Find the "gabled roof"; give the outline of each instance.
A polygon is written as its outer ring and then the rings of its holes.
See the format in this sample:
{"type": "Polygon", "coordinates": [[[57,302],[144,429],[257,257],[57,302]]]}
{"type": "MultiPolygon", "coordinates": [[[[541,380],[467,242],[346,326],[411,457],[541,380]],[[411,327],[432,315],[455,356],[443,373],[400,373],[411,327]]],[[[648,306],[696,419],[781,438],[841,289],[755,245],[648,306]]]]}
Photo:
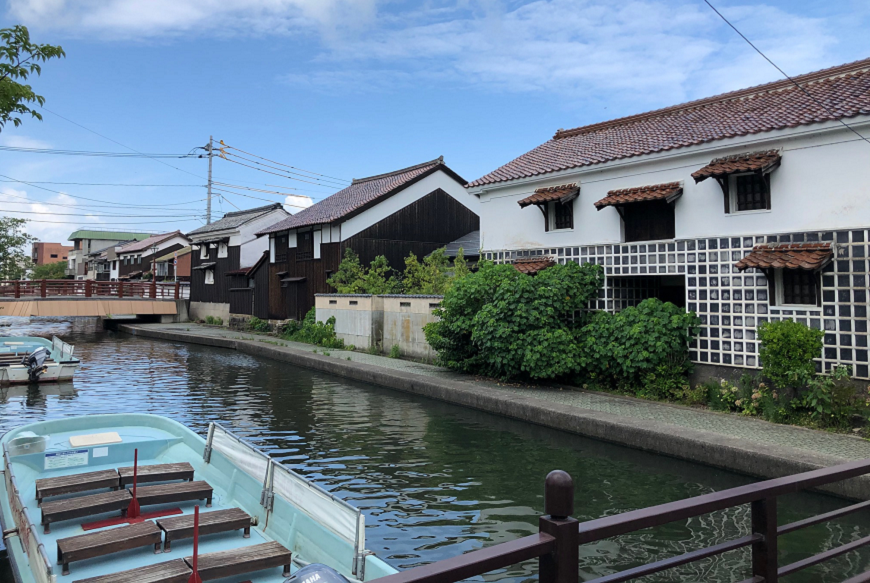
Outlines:
{"type": "Polygon", "coordinates": [[[567,202],[578,195],[580,189],[576,183],[550,187],[539,188],[535,190],[534,194],[519,201],[518,203],[521,208],[534,204],[536,205],[556,201],[567,202]]]}
{"type": "Polygon", "coordinates": [[[81,239],[116,241],[137,240],[148,238],[152,234],[148,233],[144,233],[117,231],[105,231],[80,229],[73,232],[68,239],[70,241],[81,239]]]}
{"type": "Polygon", "coordinates": [[[831,243],[787,243],[785,244],[764,244],[755,246],[749,254],[735,264],[736,268],[741,271],[749,268],[766,269],[775,268],[817,270],[823,267],[833,259],[833,249],[831,243]]]}
{"type": "Polygon", "coordinates": [[[157,245],[167,240],[177,236],[184,237],[180,230],[172,232],[152,235],[145,239],[140,241],[135,241],[123,246],[118,252],[119,255],[134,252],[138,252],[150,249],[152,246],[157,245]]]}
{"type": "Polygon", "coordinates": [[[192,247],[190,245],[176,251],[171,252],[159,257],[154,261],[158,262],[162,262],[172,260],[176,257],[176,252],[178,257],[188,254],[192,251],[192,247]]]}
{"type": "Polygon", "coordinates": [[[463,185],[465,181],[446,166],[442,156],[434,160],[388,173],[354,180],[350,186],[337,192],[309,207],[258,233],[258,235],[283,231],[306,226],[331,223],[351,216],[374,204],[378,203],[438,170],[442,170],[463,185]]]}
{"type": "Polygon", "coordinates": [[[599,211],[608,206],[616,206],[640,202],[659,200],[665,200],[669,202],[677,198],[681,195],[683,190],[680,182],[668,183],[623,189],[609,191],[606,197],[594,203],[594,205],[599,211]]]}
{"type": "Polygon", "coordinates": [[[767,173],[779,165],[781,161],[781,154],[777,149],[767,151],[743,153],[714,159],[706,166],[692,173],[696,184],[710,177],[718,178],[738,173],[751,172],[758,172],[767,173]]]}
{"type": "Polygon", "coordinates": [[[198,235],[210,232],[219,231],[237,228],[246,223],[278,209],[283,209],[283,205],[279,203],[272,204],[245,210],[227,213],[219,220],[189,232],[187,236],[198,235]]]}
{"type": "Polygon", "coordinates": [[[474,187],[528,177],[711,142],[718,140],[870,114],[870,58],[792,78],[827,108],[822,107],[787,79],[640,114],[568,130],[558,130],[551,140],[469,184],[474,187]]]}

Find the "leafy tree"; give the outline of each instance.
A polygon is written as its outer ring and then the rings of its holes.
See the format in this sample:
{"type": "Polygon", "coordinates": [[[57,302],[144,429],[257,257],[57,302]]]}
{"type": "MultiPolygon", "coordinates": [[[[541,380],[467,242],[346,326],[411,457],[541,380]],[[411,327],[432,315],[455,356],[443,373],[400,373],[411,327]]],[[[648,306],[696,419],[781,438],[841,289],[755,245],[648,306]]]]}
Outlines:
{"type": "Polygon", "coordinates": [[[783,320],[774,322],[762,322],[758,327],[758,337],[761,343],[759,353],[764,375],[779,389],[796,386],[803,386],[803,379],[810,378],[815,375],[815,365],[813,359],[820,357],[822,353],[824,332],[810,328],[804,324],[791,320],[783,320]]]}
{"type": "Polygon", "coordinates": [[[585,318],[580,316],[603,283],[603,271],[600,266],[575,264],[555,265],[533,277],[519,272],[511,265],[495,265],[490,262],[482,262],[479,271],[456,280],[435,312],[440,320],[426,325],[424,329],[427,341],[439,354],[439,359],[444,365],[461,371],[505,378],[524,376],[535,378],[558,378],[577,372],[578,337],[585,318]]]}
{"type": "Polygon", "coordinates": [[[464,250],[460,247],[457,254],[456,258],[454,259],[453,272],[453,278],[456,279],[469,275],[470,271],[467,265],[467,262],[464,257],[464,250]]]}
{"type": "Polygon", "coordinates": [[[65,271],[67,267],[67,261],[59,261],[57,262],[49,263],[34,266],[30,276],[32,280],[50,279],[63,279],[65,276],[65,271]]]}
{"type": "Polygon", "coordinates": [[[362,293],[363,279],[365,275],[365,270],[360,263],[359,256],[348,246],[337,271],[327,279],[327,283],[336,289],[338,293],[362,293]]]}
{"type": "Polygon", "coordinates": [[[413,253],[404,260],[406,265],[403,282],[405,294],[443,295],[450,286],[451,278],[448,272],[449,261],[443,248],[435,251],[424,258],[421,264],[413,253]]]}
{"type": "Polygon", "coordinates": [[[327,283],[336,289],[337,293],[348,294],[384,294],[401,293],[401,283],[395,275],[384,256],[377,256],[371,263],[368,270],[361,265],[358,255],[349,247],[345,250],[345,255],[336,272],[327,279],[327,283]]]}
{"type": "Polygon", "coordinates": [[[9,217],[0,217],[0,280],[11,280],[22,279],[33,266],[29,254],[25,252],[25,247],[35,239],[24,231],[25,219],[9,217]]]}
{"type": "Polygon", "coordinates": [[[10,121],[17,127],[23,122],[17,114],[29,114],[34,118],[42,120],[41,114],[30,108],[27,104],[38,103],[41,107],[45,101],[44,97],[36,94],[30,85],[20,83],[19,80],[26,81],[31,74],[41,75],[40,62],[46,62],[50,59],[64,57],[65,53],[61,47],[44,44],[40,45],[31,43],[28,29],[20,24],[10,28],[0,29],[0,131],[10,121]]]}

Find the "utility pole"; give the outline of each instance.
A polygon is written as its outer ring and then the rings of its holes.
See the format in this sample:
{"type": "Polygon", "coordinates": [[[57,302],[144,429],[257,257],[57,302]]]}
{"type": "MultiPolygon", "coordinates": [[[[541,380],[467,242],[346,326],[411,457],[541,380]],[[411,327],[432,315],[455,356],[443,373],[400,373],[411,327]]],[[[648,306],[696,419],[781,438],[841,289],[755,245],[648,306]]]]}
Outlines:
{"type": "Polygon", "coordinates": [[[207,198],[206,220],[207,224],[211,224],[211,214],[212,192],[212,169],[213,147],[213,136],[210,135],[208,147],[208,175],[207,198]]]}

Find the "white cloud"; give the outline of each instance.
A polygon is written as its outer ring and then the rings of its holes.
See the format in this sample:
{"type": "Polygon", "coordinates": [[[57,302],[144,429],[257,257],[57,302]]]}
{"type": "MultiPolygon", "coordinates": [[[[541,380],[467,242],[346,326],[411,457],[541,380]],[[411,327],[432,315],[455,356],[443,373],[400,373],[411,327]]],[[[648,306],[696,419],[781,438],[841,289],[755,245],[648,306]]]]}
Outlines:
{"type": "Polygon", "coordinates": [[[302,195],[288,195],[285,199],[285,210],[291,214],[295,214],[313,205],[313,201],[310,197],[302,195]]]}
{"type": "Polygon", "coordinates": [[[64,193],[57,194],[44,201],[31,198],[26,190],[15,189],[8,187],[0,187],[0,206],[4,215],[30,220],[25,229],[27,233],[41,241],[66,243],[68,237],[76,228],[78,224],[95,226],[105,223],[102,219],[89,213],[84,213],[79,217],[64,216],[56,213],[76,213],[77,209],[62,205],[76,205],[76,200],[70,196],[64,193]]]}
{"type": "Polygon", "coordinates": [[[374,14],[374,0],[149,0],[144,2],[140,0],[9,0],[9,14],[26,24],[67,30],[74,34],[96,34],[111,38],[152,37],[168,35],[215,33],[222,34],[285,33],[310,27],[327,29],[345,26],[355,26],[374,14]]]}
{"type": "Polygon", "coordinates": [[[2,134],[0,137],[0,143],[4,146],[23,148],[52,148],[51,144],[43,141],[25,136],[10,134],[2,134]]]}

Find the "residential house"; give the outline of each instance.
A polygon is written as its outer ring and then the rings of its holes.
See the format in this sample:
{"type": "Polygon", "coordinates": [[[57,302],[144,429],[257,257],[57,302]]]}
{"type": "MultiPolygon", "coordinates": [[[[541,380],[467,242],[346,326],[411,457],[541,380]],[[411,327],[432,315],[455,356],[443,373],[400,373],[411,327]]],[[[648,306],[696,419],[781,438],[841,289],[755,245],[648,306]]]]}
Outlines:
{"type": "Polygon", "coordinates": [[[156,259],[156,274],[158,281],[164,281],[166,280],[188,282],[190,281],[191,267],[191,254],[192,250],[191,246],[187,246],[181,249],[173,251],[156,259]]]}
{"type": "Polygon", "coordinates": [[[74,248],[71,246],[66,246],[60,243],[44,242],[33,242],[31,259],[35,265],[42,265],[56,263],[62,261],[68,261],[68,254],[74,248]]]}
{"type": "Polygon", "coordinates": [[[114,231],[104,231],[92,229],[79,229],[70,235],[69,240],[73,242],[73,248],[68,254],[68,267],[65,275],[82,281],[88,277],[87,266],[87,256],[94,251],[104,249],[108,246],[122,241],[141,240],[149,237],[150,233],[114,231]]]}
{"type": "Polygon", "coordinates": [[[794,78],[797,84],[784,80],[636,115],[556,132],[552,139],[468,185],[469,192],[480,198],[482,254],[496,262],[520,262],[520,268],[538,261],[593,263],[603,266],[606,281],[594,308],[617,311],[652,296],[673,302],[699,314],[704,327],[690,351],[691,359],[703,367],[759,368],[757,326],[760,322],[791,318],[825,332],[819,371],[843,363],[856,377],[868,379],[868,241],[870,237],[870,143],[859,135],[870,136],[870,63],[869,59],[794,78]]]}
{"type": "Polygon", "coordinates": [[[130,280],[141,279],[145,273],[151,272],[154,268],[153,262],[160,255],[182,249],[190,243],[189,239],[179,231],[152,235],[145,239],[129,243],[117,250],[117,256],[119,273],[118,280],[130,280]]]}
{"type": "Polygon", "coordinates": [[[273,319],[301,319],[314,304],[314,294],[335,292],[325,281],[337,270],[346,248],[354,249],[365,266],[379,255],[384,255],[393,268],[404,269],[404,258],[413,253],[420,258],[479,228],[479,220],[475,210],[479,202],[464,191],[465,181],[444,164],[443,157],[389,173],[353,180],[350,186],[260,232],[269,237],[268,307],[259,306],[258,316],[273,319]]]}
{"type": "Polygon", "coordinates": [[[191,269],[190,316],[195,319],[203,319],[209,315],[229,321],[230,307],[230,289],[234,284],[228,274],[253,266],[268,249],[269,239],[255,235],[260,231],[290,216],[279,203],[246,210],[227,213],[219,220],[190,232],[188,236],[192,243],[191,269]]]}

